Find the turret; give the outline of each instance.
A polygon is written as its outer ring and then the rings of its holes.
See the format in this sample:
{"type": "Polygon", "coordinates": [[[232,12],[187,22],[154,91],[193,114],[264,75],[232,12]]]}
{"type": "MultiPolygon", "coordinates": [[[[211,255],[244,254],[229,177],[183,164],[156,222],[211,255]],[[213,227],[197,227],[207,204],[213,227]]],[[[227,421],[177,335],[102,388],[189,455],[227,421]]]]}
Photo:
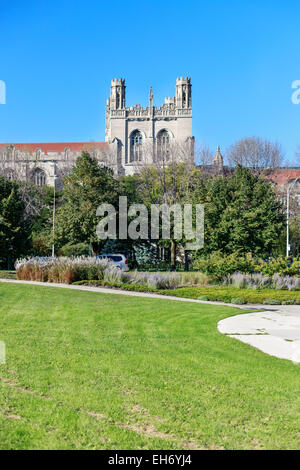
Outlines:
{"type": "Polygon", "coordinates": [[[176,79],[176,107],[181,109],[184,108],[191,108],[191,81],[190,77],[182,77],[176,79]]]}
{"type": "Polygon", "coordinates": [[[124,109],[125,109],[125,79],[118,79],[116,78],[111,81],[111,92],[109,102],[109,106],[111,110],[124,109]]]}

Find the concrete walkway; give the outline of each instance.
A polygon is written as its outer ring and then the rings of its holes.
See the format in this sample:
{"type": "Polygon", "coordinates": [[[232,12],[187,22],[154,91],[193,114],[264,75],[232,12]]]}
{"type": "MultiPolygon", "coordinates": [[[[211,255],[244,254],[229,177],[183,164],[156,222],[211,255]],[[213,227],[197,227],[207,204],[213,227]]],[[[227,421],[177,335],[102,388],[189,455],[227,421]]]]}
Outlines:
{"type": "Polygon", "coordinates": [[[259,304],[238,306],[233,304],[221,302],[204,301],[193,299],[182,298],[151,293],[136,292],[100,287],[78,286],[54,283],[48,283],[29,281],[21,281],[4,279],[0,279],[0,283],[2,282],[35,285],[63,288],[93,292],[109,294],[123,295],[146,298],[159,299],[166,301],[174,301],[198,303],[239,308],[243,310],[255,310],[254,312],[233,316],[220,321],[218,324],[218,330],[223,333],[259,349],[266,353],[280,358],[287,359],[300,363],[300,306],[290,305],[268,306],[259,304]]]}
{"type": "Polygon", "coordinates": [[[218,330],[222,333],[255,347],[266,353],[279,358],[291,360],[296,363],[300,363],[300,306],[276,306],[262,312],[255,312],[226,318],[218,323],[218,330]]]}

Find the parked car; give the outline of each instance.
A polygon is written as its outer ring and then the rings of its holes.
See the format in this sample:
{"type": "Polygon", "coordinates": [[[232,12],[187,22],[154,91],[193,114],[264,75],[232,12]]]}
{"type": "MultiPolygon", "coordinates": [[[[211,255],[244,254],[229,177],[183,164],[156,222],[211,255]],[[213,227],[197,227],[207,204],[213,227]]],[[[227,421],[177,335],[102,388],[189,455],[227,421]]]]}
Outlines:
{"type": "Polygon", "coordinates": [[[100,259],[108,259],[114,262],[115,266],[119,268],[124,271],[128,271],[129,269],[128,265],[128,261],[124,255],[118,253],[116,254],[106,254],[98,255],[97,258],[100,259]]]}

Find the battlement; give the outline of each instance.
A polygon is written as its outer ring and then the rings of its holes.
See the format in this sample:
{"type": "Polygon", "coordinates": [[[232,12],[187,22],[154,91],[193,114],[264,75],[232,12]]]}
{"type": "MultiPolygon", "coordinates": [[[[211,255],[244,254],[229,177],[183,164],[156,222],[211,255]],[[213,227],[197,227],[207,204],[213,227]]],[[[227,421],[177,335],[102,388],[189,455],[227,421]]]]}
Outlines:
{"type": "Polygon", "coordinates": [[[191,82],[191,78],[189,77],[179,77],[181,78],[177,78],[176,81],[176,85],[183,84],[189,84],[190,86],[191,82]]]}
{"type": "Polygon", "coordinates": [[[111,80],[111,86],[121,86],[125,85],[125,79],[121,78],[119,79],[115,78],[111,80]]]}

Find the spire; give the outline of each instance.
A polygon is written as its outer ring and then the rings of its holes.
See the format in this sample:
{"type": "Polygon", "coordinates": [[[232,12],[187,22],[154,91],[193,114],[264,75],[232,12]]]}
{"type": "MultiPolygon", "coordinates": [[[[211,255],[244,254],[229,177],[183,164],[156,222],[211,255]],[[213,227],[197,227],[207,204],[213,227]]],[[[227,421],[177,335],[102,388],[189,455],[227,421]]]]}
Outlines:
{"type": "Polygon", "coordinates": [[[151,108],[153,105],[153,95],[152,86],[150,86],[149,99],[149,103],[151,108]]]}
{"type": "Polygon", "coordinates": [[[218,146],[217,149],[216,153],[213,160],[213,164],[218,167],[221,168],[223,168],[223,157],[220,151],[220,146],[218,146]]]}
{"type": "Polygon", "coordinates": [[[153,95],[152,86],[150,86],[149,98],[149,102],[150,116],[154,117],[153,116],[154,111],[153,108],[153,95]]]}

